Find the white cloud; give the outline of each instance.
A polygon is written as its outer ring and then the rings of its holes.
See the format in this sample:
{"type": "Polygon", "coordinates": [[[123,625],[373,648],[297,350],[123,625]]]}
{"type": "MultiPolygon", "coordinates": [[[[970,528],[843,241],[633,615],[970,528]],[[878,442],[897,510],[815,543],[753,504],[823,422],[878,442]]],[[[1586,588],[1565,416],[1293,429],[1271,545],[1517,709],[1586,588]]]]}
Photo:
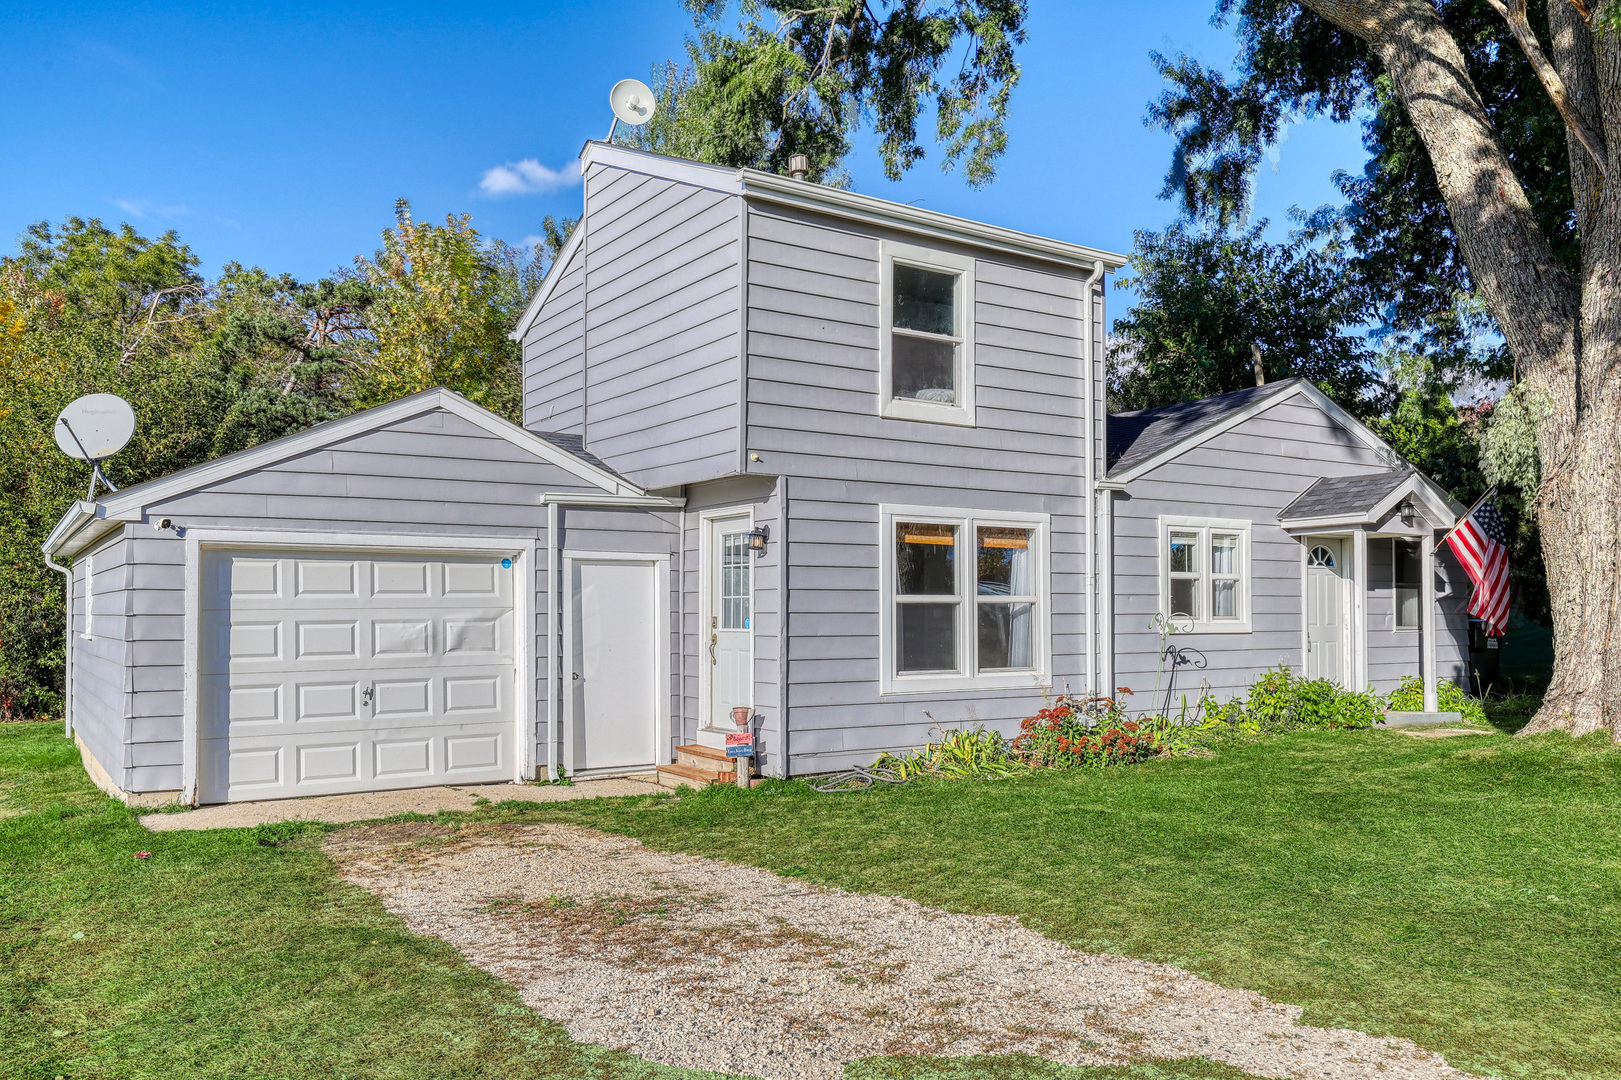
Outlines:
{"type": "Polygon", "coordinates": [[[536,234],[528,234],[520,241],[518,246],[523,249],[543,248],[546,241],[544,236],[536,234]]]}
{"type": "Polygon", "coordinates": [[[183,205],[159,205],[143,199],[128,199],[118,198],[112,202],[131,217],[138,219],[156,218],[161,220],[178,218],[190,213],[189,208],[183,205]]]}
{"type": "Polygon", "coordinates": [[[580,183],[580,169],[578,161],[572,161],[559,170],[551,169],[532,157],[519,161],[496,166],[486,171],[480,181],[480,189],[486,196],[499,197],[514,195],[545,194],[580,183]]]}

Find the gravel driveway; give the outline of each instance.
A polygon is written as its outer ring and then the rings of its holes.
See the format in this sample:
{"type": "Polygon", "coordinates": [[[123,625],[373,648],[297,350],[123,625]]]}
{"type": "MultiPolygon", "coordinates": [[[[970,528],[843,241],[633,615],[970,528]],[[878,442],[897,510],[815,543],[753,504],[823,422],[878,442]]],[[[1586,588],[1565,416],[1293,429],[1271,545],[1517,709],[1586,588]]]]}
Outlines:
{"type": "Polygon", "coordinates": [[[578,1041],[616,1047],[652,1062],[771,1078],[838,1078],[846,1061],[883,1054],[959,1055],[1022,1052],[1076,1065],[1203,1056],[1267,1077],[1459,1078],[1468,1076],[1405,1040],[1297,1024],[1301,1009],[1213,984],[1170,966],[1077,951],[1023,928],[1015,918],[951,914],[901,899],[813,888],[760,870],[643,848],[637,841],[568,826],[471,825],[458,829],[416,823],[351,829],[331,836],[326,845],[345,878],[375,893],[415,931],[443,938],[475,964],[514,985],[531,1008],[560,1023],[578,1041]]]}

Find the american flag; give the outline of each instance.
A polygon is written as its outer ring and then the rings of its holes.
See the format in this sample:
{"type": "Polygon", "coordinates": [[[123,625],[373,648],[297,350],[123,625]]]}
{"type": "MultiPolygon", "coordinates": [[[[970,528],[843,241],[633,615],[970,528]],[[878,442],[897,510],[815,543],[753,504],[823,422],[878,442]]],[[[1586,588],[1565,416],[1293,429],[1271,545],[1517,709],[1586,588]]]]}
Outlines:
{"type": "Polygon", "coordinates": [[[1447,542],[1460,561],[1475,587],[1467,611],[1486,623],[1488,636],[1502,636],[1506,628],[1510,602],[1507,533],[1502,516],[1489,501],[1482,500],[1447,538],[1447,542]]]}

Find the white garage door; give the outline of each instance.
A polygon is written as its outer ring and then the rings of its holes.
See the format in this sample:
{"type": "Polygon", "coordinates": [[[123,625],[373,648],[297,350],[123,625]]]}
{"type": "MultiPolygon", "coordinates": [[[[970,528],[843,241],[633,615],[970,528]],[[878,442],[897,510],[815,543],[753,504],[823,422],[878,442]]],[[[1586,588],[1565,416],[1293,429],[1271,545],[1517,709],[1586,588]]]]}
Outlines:
{"type": "Polygon", "coordinates": [[[512,573],[498,556],[204,550],[201,579],[199,706],[199,801],[214,802],[324,794],[511,779],[513,772],[515,666],[512,573]]]}

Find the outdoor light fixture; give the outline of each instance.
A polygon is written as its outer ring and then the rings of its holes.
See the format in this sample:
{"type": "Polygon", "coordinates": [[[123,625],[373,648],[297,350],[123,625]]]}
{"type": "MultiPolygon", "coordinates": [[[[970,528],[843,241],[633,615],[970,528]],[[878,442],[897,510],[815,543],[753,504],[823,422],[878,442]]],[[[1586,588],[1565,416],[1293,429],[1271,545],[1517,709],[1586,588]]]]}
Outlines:
{"type": "Polygon", "coordinates": [[[1415,515],[1416,511],[1413,502],[1409,499],[1404,499],[1397,508],[1399,516],[1405,521],[1411,521],[1415,515]]]}
{"type": "Polygon", "coordinates": [[[748,544],[749,550],[757,554],[762,553],[765,549],[769,536],[768,528],[763,525],[758,525],[748,533],[748,544]]]}

